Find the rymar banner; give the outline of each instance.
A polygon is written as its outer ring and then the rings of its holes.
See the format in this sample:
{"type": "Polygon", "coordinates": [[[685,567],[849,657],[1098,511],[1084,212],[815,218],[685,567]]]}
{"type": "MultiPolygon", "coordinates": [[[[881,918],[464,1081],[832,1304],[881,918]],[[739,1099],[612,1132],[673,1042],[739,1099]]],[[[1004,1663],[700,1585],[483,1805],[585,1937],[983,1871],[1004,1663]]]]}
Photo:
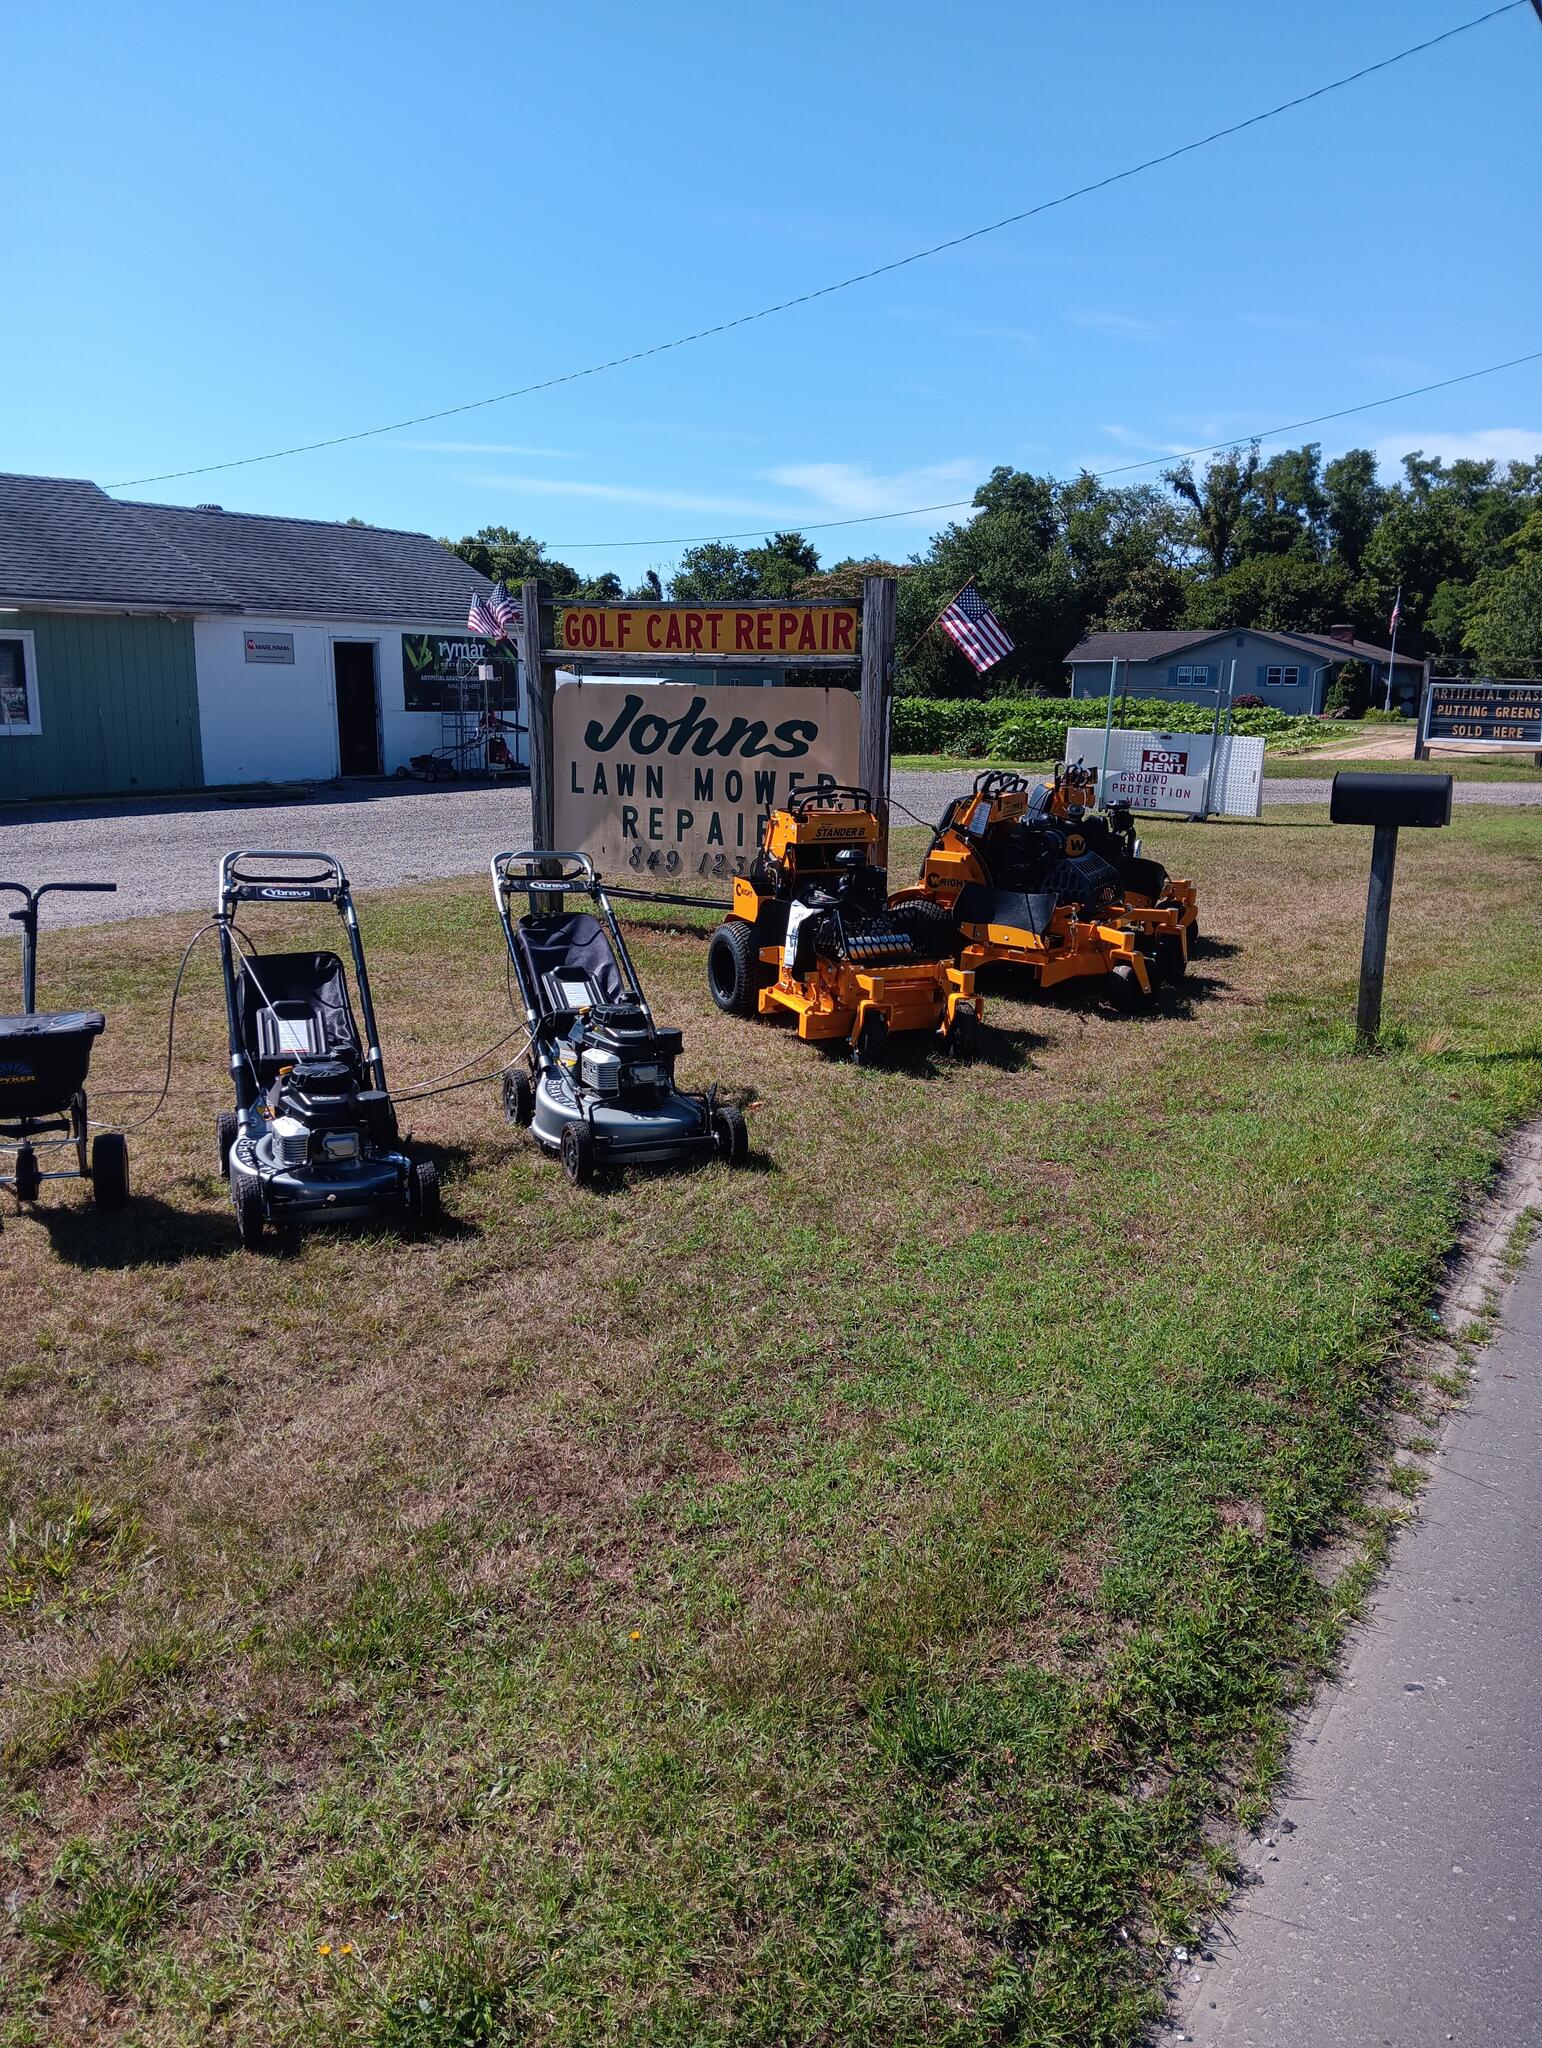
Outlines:
{"type": "Polygon", "coordinates": [[[855,692],[836,688],[576,682],[559,686],[553,701],[554,837],[560,849],[587,851],[602,875],[632,874],[710,880],[743,874],[759,845],[766,813],[815,786],[854,782],[859,762],[859,700],[855,692]]]}
{"type": "Polygon", "coordinates": [[[495,646],[489,640],[463,632],[409,633],[402,634],[404,708],[409,711],[449,712],[486,709],[516,714],[518,705],[518,670],[513,652],[504,642],[495,646]],[[479,667],[491,663],[493,679],[484,685],[479,676],[479,667]]]}

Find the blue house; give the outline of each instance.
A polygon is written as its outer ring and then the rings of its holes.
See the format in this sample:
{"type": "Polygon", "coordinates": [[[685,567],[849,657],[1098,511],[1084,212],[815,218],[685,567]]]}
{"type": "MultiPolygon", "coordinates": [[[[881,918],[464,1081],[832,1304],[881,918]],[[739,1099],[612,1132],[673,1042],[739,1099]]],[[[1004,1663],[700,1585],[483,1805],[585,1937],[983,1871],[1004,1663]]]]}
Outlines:
{"type": "MultiPolygon", "coordinates": [[[[1233,690],[1289,712],[1319,714],[1338,671],[1353,659],[1372,673],[1372,705],[1385,703],[1390,650],[1358,639],[1346,624],[1320,634],[1201,629],[1096,632],[1088,635],[1065,657],[1072,698],[1107,698],[1113,661],[1119,663],[1119,691],[1177,701],[1214,702],[1215,689],[1233,690]]],[[[1416,709],[1422,675],[1423,661],[1399,654],[1395,663],[1392,704],[1408,716],[1416,709]]]]}

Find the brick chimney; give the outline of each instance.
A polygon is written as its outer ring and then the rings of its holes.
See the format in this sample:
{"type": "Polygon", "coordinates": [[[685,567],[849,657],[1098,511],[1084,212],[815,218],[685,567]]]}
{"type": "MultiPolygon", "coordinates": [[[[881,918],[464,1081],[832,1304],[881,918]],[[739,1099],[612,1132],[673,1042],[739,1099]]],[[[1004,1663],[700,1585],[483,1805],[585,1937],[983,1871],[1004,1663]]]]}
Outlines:
{"type": "Polygon", "coordinates": [[[1329,636],[1338,640],[1352,644],[1357,636],[1353,624],[1340,622],[1330,625],[1329,636]]]}

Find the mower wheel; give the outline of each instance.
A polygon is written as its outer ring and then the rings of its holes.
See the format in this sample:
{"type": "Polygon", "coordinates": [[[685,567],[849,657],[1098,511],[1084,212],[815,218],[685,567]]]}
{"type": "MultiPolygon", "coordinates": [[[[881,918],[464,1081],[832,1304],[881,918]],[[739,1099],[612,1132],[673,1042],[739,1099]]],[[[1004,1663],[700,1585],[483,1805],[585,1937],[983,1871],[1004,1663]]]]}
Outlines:
{"type": "Polygon", "coordinates": [[[535,1105],[534,1087],[530,1076],[524,1069],[512,1069],[505,1072],[502,1078],[502,1104],[504,1116],[509,1123],[520,1128],[528,1128],[533,1120],[535,1105]]]}
{"type": "Polygon", "coordinates": [[[1175,984],[1183,978],[1187,970],[1187,961],[1183,941],[1178,935],[1169,933],[1158,937],[1155,954],[1155,977],[1166,983],[1175,984]]]}
{"type": "Polygon", "coordinates": [[[741,1110],[733,1104],[718,1105],[712,1115],[712,1131],[717,1157],[731,1166],[741,1166],[747,1158],[749,1141],[747,1122],[741,1110]]]}
{"type": "Polygon", "coordinates": [[[437,1227],[442,1217],[440,1184],[436,1166],[430,1161],[420,1161],[411,1168],[408,1184],[408,1207],[411,1226],[415,1233],[426,1234],[437,1227]]]}
{"type": "Polygon", "coordinates": [[[887,1020],[877,1011],[870,1011],[860,1027],[852,1052],[853,1061],[860,1066],[873,1066],[881,1060],[886,1049],[889,1036],[887,1020]]]}
{"type": "Polygon", "coordinates": [[[712,936],[707,954],[707,976],[712,997],[720,1010],[733,1015],[751,1017],[757,1014],[759,989],[763,982],[754,927],[742,919],[734,918],[723,923],[712,936]]]}
{"type": "Polygon", "coordinates": [[[226,1110],[218,1113],[216,1120],[216,1134],[220,1173],[222,1177],[228,1176],[230,1154],[240,1132],[240,1120],[237,1112],[226,1110]]]}
{"type": "Polygon", "coordinates": [[[15,1191],[18,1202],[32,1205],[38,1201],[41,1190],[41,1177],[35,1148],[24,1144],[16,1153],[14,1176],[15,1191]]]}
{"type": "Polygon", "coordinates": [[[1105,995],[1112,1007],[1122,1013],[1131,1013],[1142,1007],[1145,997],[1134,969],[1127,961],[1120,961],[1110,970],[1105,982],[1105,995]]]}
{"type": "Polygon", "coordinates": [[[105,1211],[116,1211],[124,1207],[129,1198],[129,1174],[128,1151],[125,1137],[119,1132],[106,1132],[97,1136],[92,1145],[91,1160],[91,1175],[96,1206],[105,1211]]]}
{"type": "Polygon", "coordinates": [[[951,1060],[962,1062],[973,1058],[978,1048],[980,1027],[978,1014],[973,1008],[957,1010],[952,1026],[944,1035],[944,1049],[951,1060]]]}
{"type": "Polygon", "coordinates": [[[570,1182],[576,1186],[585,1185],[593,1179],[595,1168],[595,1146],[592,1132],[586,1122],[574,1120],[564,1124],[561,1136],[560,1152],[563,1168],[570,1182]]]}
{"type": "Polygon", "coordinates": [[[259,1248],[264,1230],[264,1203],[260,1184],[254,1176],[237,1175],[232,1177],[232,1196],[234,1204],[239,1238],[243,1248],[251,1251],[259,1248]]]}

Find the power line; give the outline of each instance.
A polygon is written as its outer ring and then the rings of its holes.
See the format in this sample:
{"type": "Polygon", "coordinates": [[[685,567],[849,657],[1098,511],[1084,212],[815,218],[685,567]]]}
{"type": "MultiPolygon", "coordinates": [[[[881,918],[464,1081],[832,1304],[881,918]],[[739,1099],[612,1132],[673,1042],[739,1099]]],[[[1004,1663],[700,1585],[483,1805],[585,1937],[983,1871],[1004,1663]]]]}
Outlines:
{"type": "Polygon", "coordinates": [[[989,224],[965,232],[857,274],[687,334],[594,364],[503,392],[381,425],[257,454],[138,477],[107,486],[112,491],[268,462],[389,434],[524,397],[669,352],[794,309],[919,263],[1126,181],[1339,91],[1473,30],[1533,0],[1503,0],[1501,4],[1454,27],[1262,111],[989,224]]]}
{"type": "MultiPolygon", "coordinates": [[[[1282,436],[1541,360],[1541,349],[1514,359],[1270,429],[1231,437],[1223,441],[1130,462],[1087,474],[1100,481],[1112,477],[1282,436]]],[[[612,549],[635,547],[668,547],[764,536],[777,523],[774,519],[755,528],[728,533],[651,539],[574,542],[554,541],[546,544],[551,550],[612,549]]],[[[819,522],[796,522],[796,530],[803,533],[969,508],[975,502],[971,499],[819,522]]]]}

